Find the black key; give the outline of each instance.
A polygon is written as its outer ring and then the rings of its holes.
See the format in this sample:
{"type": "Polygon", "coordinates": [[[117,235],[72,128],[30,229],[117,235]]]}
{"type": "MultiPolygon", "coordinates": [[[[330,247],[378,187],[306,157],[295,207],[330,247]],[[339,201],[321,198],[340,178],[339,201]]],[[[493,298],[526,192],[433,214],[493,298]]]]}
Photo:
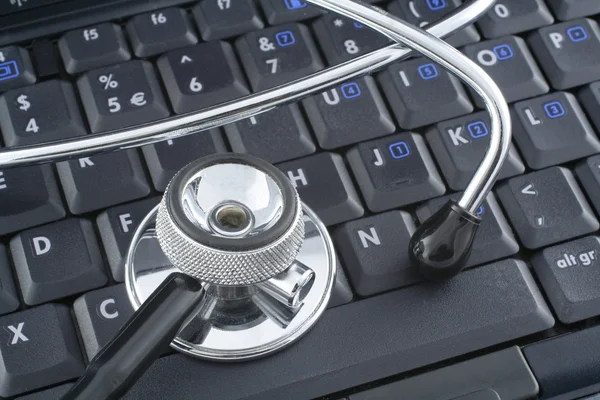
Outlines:
{"type": "Polygon", "coordinates": [[[36,305],[100,287],[108,283],[103,260],[93,226],[88,220],[68,219],[53,224],[47,225],[22,232],[11,240],[10,247],[15,268],[24,302],[28,305],[36,305]]]}
{"type": "Polygon", "coordinates": [[[133,61],[91,71],[80,77],[77,83],[92,132],[96,133],[140,124],[167,117],[169,113],[157,78],[152,64],[146,61],[136,60],[133,61]]]}
{"type": "Polygon", "coordinates": [[[550,7],[559,20],[568,20],[600,13],[600,4],[595,0],[547,0],[550,7]]]}
{"type": "Polygon", "coordinates": [[[21,397],[19,397],[15,400],[59,400],[72,388],[73,384],[66,384],[54,388],[31,394],[21,397]]]}
{"type": "Polygon", "coordinates": [[[39,39],[34,41],[31,48],[32,57],[37,75],[41,78],[53,77],[63,72],[62,65],[58,51],[54,43],[49,39],[39,39]]]}
{"type": "Polygon", "coordinates": [[[114,279],[119,282],[124,282],[124,267],[130,243],[133,236],[138,225],[159,202],[161,198],[150,198],[145,200],[129,204],[116,207],[105,211],[97,217],[98,230],[104,247],[106,256],[114,279]]]}
{"type": "Polygon", "coordinates": [[[600,226],[581,190],[577,184],[573,175],[569,170],[559,167],[555,167],[513,178],[501,184],[497,190],[498,196],[508,215],[513,227],[526,248],[535,249],[596,231],[600,226]]]}
{"type": "MultiPolygon", "coordinates": [[[[487,41],[465,47],[462,51],[488,73],[494,80],[502,91],[507,101],[511,102],[544,94],[549,91],[549,87],[523,39],[513,36],[487,41]]],[[[483,99],[472,91],[475,101],[480,108],[484,107],[483,99]]]]}
{"type": "Polygon", "coordinates": [[[5,2],[0,5],[0,15],[4,16],[5,15],[14,13],[34,8],[45,6],[57,2],[64,0],[30,0],[26,1],[16,2],[18,1],[5,2]]]}
{"type": "Polygon", "coordinates": [[[11,46],[9,47],[0,48],[0,92],[19,87],[34,83],[36,82],[36,77],[34,73],[33,67],[28,51],[20,47],[11,46]]]}
{"type": "Polygon", "coordinates": [[[476,23],[486,38],[494,38],[524,32],[554,23],[554,19],[548,8],[543,0],[504,0],[495,4],[493,8],[483,17],[476,23]]]}
{"type": "Polygon", "coordinates": [[[216,153],[226,152],[227,150],[221,134],[219,130],[211,130],[180,138],[166,141],[143,147],[142,150],[155,188],[159,191],[163,192],[170,181],[177,172],[186,165],[195,160],[204,156],[216,153]]]}
{"type": "Polygon", "coordinates": [[[191,10],[192,11],[202,37],[205,41],[227,38],[235,36],[251,31],[263,29],[264,27],[259,11],[252,0],[203,0],[191,10]]]}
{"type": "Polygon", "coordinates": [[[580,107],[575,97],[569,93],[559,92],[514,104],[513,122],[515,140],[527,164],[534,169],[540,169],[585,157],[600,152],[600,142],[583,111],[580,107]]]}
{"type": "Polygon", "coordinates": [[[204,108],[235,99],[249,93],[242,73],[230,44],[220,41],[214,41],[170,52],[160,57],[157,63],[175,112],[180,114],[204,108]]]}
{"type": "Polygon", "coordinates": [[[119,330],[128,320],[132,316],[134,311],[129,300],[124,284],[108,287],[87,293],[82,296],[75,301],[73,307],[75,315],[82,337],[88,360],[91,360],[98,352],[103,347],[114,337],[119,330]]]}
{"type": "Polygon", "coordinates": [[[224,127],[229,142],[233,151],[239,153],[249,153],[273,163],[277,163],[309,155],[316,151],[316,147],[313,141],[307,124],[297,104],[292,104],[285,107],[280,107],[254,117],[231,124],[224,127]]]}
{"type": "Polygon", "coordinates": [[[577,165],[576,170],[577,175],[592,204],[600,215],[600,155],[595,156],[591,157],[577,165]]]}
{"type": "Polygon", "coordinates": [[[314,132],[321,147],[325,149],[333,149],[390,134],[396,132],[396,127],[373,78],[365,77],[355,81],[347,82],[326,92],[308,98],[303,101],[303,105],[314,132]]]}
{"type": "Polygon", "coordinates": [[[595,21],[588,19],[581,19],[558,24],[536,30],[529,38],[529,42],[539,64],[553,87],[560,90],[566,89],[600,80],[600,71],[597,67],[600,62],[600,29],[595,21]]]}
{"type": "MultiPolygon", "coordinates": [[[[349,303],[353,300],[353,293],[349,283],[346,277],[345,271],[338,260],[336,271],[336,275],[331,297],[328,304],[328,308],[337,307],[349,303]]],[[[339,260],[339,257],[336,258],[339,260]]]]}
{"type": "Polygon", "coordinates": [[[169,8],[135,16],[127,23],[127,30],[131,43],[133,51],[137,57],[147,57],[156,55],[167,51],[186,46],[196,44],[198,41],[188,17],[185,11],[179,8],[169,8]]]}
{"type": "Polygon", "coordinates": [[[63,218],[66,214],[63,206],[61,197],[52,167],[47,165],[0,170],[0,211],[0,236],[34,226],[54,221],[63,218]]]}
{"type": "Polygon", "coordinates": [[[75,93],[70,83],[57,80],[52,80],[7,92],[0,97],[0,121],[4,142],[8,146],[15,146],[28,145],[47,142],[79,136],[86,134],[87,130],[82,119],[75,93]]]}
{"type": "Polygon", "coordinates": [[[364,210],[347,169],[341,156],[333,153],[322,153],[277,165],[288,177],[297,189],[301,199],[309,205],[326,225],[333,225],[360,217],[364,214],[364,210]]]}
{"type": "Polygon", "coordinates": [[[231,399],[248,398],[302,400],[326,395],[504,342],[552,327],[555,322],[525,263],[519,261],[510,260],[467,271],[445,284],[422,284],[356,302],[327,311],[309,335],[277,356],[246,363],[229,364],[223,368],[215,368],[215,364],[198,362],[184,355],[176,355],[158,360],[124,398],[128,400],[155,398],[194,399],[201,392],[206,398],[231,399]]]}
{"type": "Polygon", "coordinates": [[[19,305],[19,301],[13,280],[11,269],[6,250],[4,245],[0,244],[0,315],[12,312],[18,309],[19,305]]]}
{"type": "Polygon", "coordinates": [[[236,47],[254,91],[268,89],[305,76],[323,69],[324,66],[314,43],[306,26],[297,24],[289,24],[250,33],[236,40],[236,47]]]}
{"type": "Polygon", "coordinates": [[[540,386],[540,400],[561,398],[565,399],[574,398],[589,394],[596,393],[600,387],[600,347],[598,343],[600,339],[600,326],[599,326],[560,336],[524,347],[523,352],[540,386]]]}
{"type": "Polygon", "coordinates": [[[84,367],[76,335],[68,307],[56,304],[49,304],[5,316],[0,318],[0,374],[3,378],[0,382],[0,397],[11,397],[30,391],[40,389],[79,377],[83,372],[84,367]]]}
{"type": "Polygon", "coordinates": [[[59,47],[65,67],[66,71],[72,74],[129,60],[131,57],[123,32],[119,26],[111,23],[104,23],[96,26],[76,30],[66,33],[58,42],[59,47]]]}
{"type": "Polygon", "coordinates": [[[135,149],[58,163],[57,168],[59,176],[70,211],[74,214],[81,214],[144,197],[150,193],[150,188],[145,176],[139,156],[135,149]]]}
{"type": "MultiPolygon", "coordinates": [[[[393,0],[388,7],[389,12],[398,16],[407,22],[416,26],[423,27],[438,20],[462,4],[462,0],[393,0]]],[[[480,37],[474,26],[469,26],[448,38],[446,41],[455,47],[459,47],[479,41],[480,37]]]]}
{"type": "Polygon", "coordinates": [[[368,207],[372,211],[377,212],[399,207],[436,197],[444,194],[446,189],[422,137],[413,133],[404,133],[378,140],[362,143],[348,152],[348,160],[368,207]]]}
{"type": "MultiPolygon", "coordinates": [[[[474,240],[469,258],[465,266],[469,267],[487,263],[516,254],[519,250],[519,246],[509,225],[494,195],[490,193],[477,213],[483,219],[474,240]]],[[[416,213],[421,224],[430,217],[451,199],[459,200],[461,193],[451,195],[431,200],[417,209],[416,213]]]]}
{"type": "MultiPolygon", "coordinates": [[[[481,112],[439,123],[427,132],[426,137],[438,163],[450,188],[454,190],[464,190],[484,156],[489,146],[489,129],[490,123],[489,116],[486,112],[481,112]]],[[[521,174],[525,171],[525,167],[514,147],[512,145],[505,163],[499,175],[499,180],[521,174]]]]}
{"type": "Polygon", "coordinates": [[[409,248],[408,244],[411,236],[416,229],[411,215],[406,212],[397,210],[346,223],[335,231],[334,239],[353,287],[357,294],[364,297],[374,295],[388,290],[400,288],[417,282],[422,279],[409,257],[409,248]]]}
{"type": "Polygon", "coordinates": [[[309,4],[304,0],[260,0],[261,5],[269,23],[269,24],[273,25],[302,20],[315,17],[322,14],[324,11],[317,7],[309,4]]]}
{"type": "Polygon", "coordinates": [[[588,115],[594,124],[598,132],[600,132],[600,114],[596,111],[600,109],[600,82],[596,82],[589,85],[584,86],[579,92],[579,98],[588,115]]]}
{"type": "Polygon", "coordinates": [[[541,283],[560,321],[567,324],[572,323],[600,315],[600,293],[598,289],[600,285],[600,238],[591,236],[545,249],[532,258],[532,264],[541,283]]]}
{"type": "Polygon", "coordinates": [[[377,76],[400,126],[405,129],[411,129],[427,125],[447,119],[470,113],[474,109],[460,81],[437,65],[421,58],[395,64],[377,76]]]}

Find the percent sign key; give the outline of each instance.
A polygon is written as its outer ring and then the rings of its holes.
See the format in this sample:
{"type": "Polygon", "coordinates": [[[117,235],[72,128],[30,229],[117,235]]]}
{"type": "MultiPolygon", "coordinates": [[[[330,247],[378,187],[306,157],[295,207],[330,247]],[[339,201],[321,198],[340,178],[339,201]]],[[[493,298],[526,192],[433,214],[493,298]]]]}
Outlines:
{"type": "Polygon", "coordinates": [[[114,89],[118,88],[119,84],[117,80],[116,81],[113,75],[114,74],[103,74],[105,75],[100,75],[98,79],[99,81],[103,86],[104,90],[114,89]]]}

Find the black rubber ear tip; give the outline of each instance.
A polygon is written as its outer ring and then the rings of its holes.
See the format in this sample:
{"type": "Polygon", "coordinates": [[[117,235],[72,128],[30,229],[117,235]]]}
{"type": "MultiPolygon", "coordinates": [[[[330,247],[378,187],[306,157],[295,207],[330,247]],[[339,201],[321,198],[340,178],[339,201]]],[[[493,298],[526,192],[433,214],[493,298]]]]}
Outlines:
{"type": "Polygon", "coordinates": [[[420,273],[428,279],[436,281],[448,279],[458,274],[463,268],[469,257],[473,240],[481,221],[479,217],[460,207],[456,201],[451,200],[441,209],[422,224],[414,233],[409,244],[409,250],[412,260],[416,263],[420,273]]]}

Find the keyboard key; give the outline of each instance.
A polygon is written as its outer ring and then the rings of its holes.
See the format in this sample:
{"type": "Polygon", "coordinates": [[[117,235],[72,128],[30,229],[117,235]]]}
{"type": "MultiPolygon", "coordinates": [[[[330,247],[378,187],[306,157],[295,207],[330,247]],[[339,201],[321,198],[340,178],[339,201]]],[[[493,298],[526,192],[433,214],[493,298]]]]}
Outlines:
{"type": "Polygon", "coordinates": [[[425,283],[352,303],[326,311],[314,329],[300,341],[275,357],[261,359],[248,363],[229,364],[223,368],[217,368],[211,363],[202,363],[180,354],[158,360],[123,399],[127,400],[155,398],[185,399],[197,397],[200,392],[207,398],[308,399],[326,395],[511,340],[550,328],[554,325],[554,320],[525,263],[519,261],[509,260],[479,268],[468,270],[452,280],[443,284],[425,283]]]}
{"type": "Polygon", "coordinates": [[[136,150],[128,150],[113,153],[63,162],[57,164],[58,173],[70,211],[74,214],[80,214],[108,207],[143,197],[150,193],[150,188],[146,179],[139,155],[136,150]]]}
{"type": "Polygon", "coordinates": [[[473,107],[460,81],[437,65],[427,60],[420,58],[392,65],[381,73],[378,78],[399,124],[403,129],[412,129],[473,112],[473,107]]]}
{"type": "Polygon", "coordinates": [[[52,80],[8,92],[0,97],[0,125],[5,145],[10,146],[29,145],[70,138],[86,134],[87,130],[82,119],[75,93],[70,83],[57,80],[52,80]]]}
{"type": "Polygon", "coordinates": [[[4,245],[0,244],[0,315],[12,312],[19,308],[19,299],[15,287],[7,253],[4,245]]]}
{"type": "Polygon", "coordinates": [[[304,117],[297,104],[277,108],[257,116],[228,125],[224,127],[229,142],[233,151],[239,153],[248,153],[273,163],[277,163],[309,155],[315,152],[316,148],[304,117]]]}
{"type": "MultiPolygon", "coordinates": [[[[489,128],[490,124],[489,115],[485,112],[481,112],[439,123],[427,132],[426,137],[444,176],[449,186],[454,190],[464,190],[483,158],[489,146],[489,128]]],[[[521,174],[525,171],[525,167],[514,147],[512,145],[505,163],[499,175],[499,180],[521,174]]]]}
{"type": "Polygon", "coordinates": [[[40,389],[79,377],[83,373],[84,367],[76,335],[68,307],[56,304],[48,304],[5,316],[0,318],[0,355],[0,386],[0,397],[11,397],[30,391],[40,389]]]}
{"type": "Polygon", "coordinates": [[[71,388],[74,384],[66,384],[57,387],[28,395],[21,397],[19,397],[15,400],[60,400],[71,388]]]}
{"type": "Polygon", "coordinates": [[[501,184],[497,190],[498,196],[515,230],[524,246],[529,249],[535,249],[559,242],[567,240],[596,231],[600,226],[573,175],[569,170],[559,167],[554,167],[513,178],[501,184]]]}
{"type": "Polygon", "coordinates": [[[47,225],[22,232],[11,240],[10,247],[15,268],[24,302],[28,305],[36,305],[100,287],[108,283],[104,265],[93,226],[90,221],[78,219],[68,219],[53,224],[47,225]]]}
{"type": "Polygon", "coordinates": [[[111,23],[105,23],[95,26],[76,30],[66,33],[58,42],[59,47],[66,71],[72,74],[129,60],[131,57],[123,32],[119,26],[111,23]]]}
{"type": "Polygon", "coordinates": [[[27,51],[20,47],[10,46],[8,47],[0,48],[0,92],[34,83],[36,82],[36,78],[31,60],[27,51]]]}
{"type": "Polygon", "coordinates": [[[157,63],[175,112],[179,114],[190,112],[229,101],[250,93],[246,85],[245,81],[230,44],[220,41],[214,41],[186,48],[173,51],[160,57],[157,63]]]}
{"type": "Polygon", "coordinates": [[[152,64],[146,61],[136,60],[92,71],[80,77],[77,83],[92,132],[96,133],[141,124],[169,116],[169,111],[166,105],[152,64]]]}
{"type": "Polygon", "coordinates": [[[560,321],[566,324],[572,323],[600,315],[600,294],[597,289],[600,285],[600,237],[592,236],[545,249],[532,258],[532,264],[541,283],[560,321]]]}
{"type": "Polygon", "coordinates": [[[58,53],[58,50],[53,41],[47,38],[42,38],[34,41],[31,47],[32,58],[38,77],[43,78],[53,77],[62,73],[63,73],[63,69],[62,62],[58,53]]]}
{"type": "Polygon", "coordinates": [[[62,218],[66,215],[52,167],[48,165],[43,165],[0,170],[0,211],[0,236],[34,226],[54,221],[62,218]]]}
{"type": "Polygon", "coordinates": [[[554,19],[548,8],[543,0],[504,0],[500,3],[496,3],[494,7],[483,17],[476,23],[486,38],[496,38],[508,35],[520,33],[542,27],[553,23],[554,19]]]}
{"type": "Polygon", "coordinates": [[[558,24],[536,30],[529,38],[529,42],[536,59],[553,87],[559,90],[567,89],[600,80],[600,71],[597,67],[600,62],[600,29],[595,21],[588,19],[581,19],[558,24]]]}
{"type": "Polygon", "coordinates": [[[304,0],[260,0],[262,8],[268,20],[269,24],[273,25],[302,20],[315,17],[324,13],[323,10],[315,6],[309,4],[304,0]]]}
{"type": "Polygon", "coordinates": [[[32,1],[24,1],[20,3],[15,2],[5,2],[0,5],[0,14],[2,16],[18,12],[29,9],[45,6],[57,2],[64,0],[34,0],[32,1]]]}
{"type": "Polygon", "coordinates": [[[139,224],[156,205],[158,205],[160,198],[156,197],[120,206],[106,210],[97,217],[97,223],[98,229],[109,265],[114,279],[118,282],[124,282],[124,267],[131,240],[139,224]]]}
{"type": "Polygon", "coordinates": [[[550,7],[559,20],[568,20],[600,13],[600,4],[595,0],[547,0],[550,7]]]}
{"type": "Polygon", "coordinates": [[[131,41],[133,51],[137,57],[150,57],[171,50],[178,48],[196,44],[198,40],[190,23],[189,18],[185,11],[179,8],[168,8],[149,13],[145,13],[134,17],[127,23],[127,32],[131,41]]]}
{"type": "Polygon", "coordinates": [[[600,132],[600,115],[597,111],[600,107],[600,82],[596,82],[589,85],[584,86],[578,93],[578,97],[583,106],[587,112],[587,114],[590,118],[594,124],[598,132],[600,132]]]}
{"type": "Polygon", "coordinates": [[[595,154],[600,152],[600,142],[583,111],[580,107],[575,97],[569,93],[560,92],[521,102],[514,105],[513,122],[515,140],[527,164],[534,169],[540,169],[574,160],[595,154]]]}
{"type": "Polygon", "coordinates": [[[204,0],[197,4],[192,10],[201,35],[205,41],[233,37],[247,32],[264,28],[264,24],[257,8],[252,0],[233,1],[229,0],[204,0]]]}
{"type": "Polygon", "coordinates": [[[378,212],[400,207],[439,196],[445,194],[445,186],[428,151],[425,143],[421,136],[413,133],[405,133],[360,144],[348,152],[348,160],[369,209],[374,212],[378,212]]]}
{"type": "Polygon", "coordinates": [[[315,45],[306,26],[297,24],[289,24],[250,33],[236,40],[236,47],[254,91],[269,89],[290,81],[301,78],[324,68],[323,64],[315,45]]]}
{"type": "Polygon", "coordinates": [[[333,149],[391,134],[396,131],[396,127],[373,78],[365,77],[352,82],[348,82],[328,91],[308,98],[303,101],[303,106],[320,146],[325,149],[333,149]]]}
{"type": "Polygon", "coordinates": [[[596,155],[583,161],[577,165],[576,170],[577,175],[583,187],[596,210],[600,215],[600,155],[596,155]]]}
{"type": "Polygon", "coordinates": [[[87,355],[88,360],[91,360],[98,352],[103,347],[109,342],[129,319],[133,315],[134,311],[129,300],[124,284],[113,286],[86,293],[75,301],[73,307],[75,315],[82,337],[87,355]]]}
{"type": "Polygon", "coordinates": [[[393,210],[389,212],[349,222],[338,228],[334,234],[334,239],[353,287],[358,295],[364,297],[373,295],[386,291],[403,287],[422,280],[421,276],[411,263],[408,245],[411,236],[416,229],[411,215],[406,212],[393,210]]]}
{"type": "Polygon", "coordinates": [[[285,173],[295,186],[303,202],[307,203],[310,208],[317,213],[321,220],[327,225],[333,225],[360,217],[365,213],[358,195],[354,187],[350,176],[340,155],[329,153],[321,153],[315,155],[278,165],[279,169],[285,173]]]}
{"type": "Polygon", "coordinates": [[[338,259],[336,271],[336,275],[331,297],[328,304],[328,308],[332,308],[349,303],[353,300],[353,293],[349,283],[346,277],[344,270],[339,261],[339,257],[335,257],[338,259]]]}

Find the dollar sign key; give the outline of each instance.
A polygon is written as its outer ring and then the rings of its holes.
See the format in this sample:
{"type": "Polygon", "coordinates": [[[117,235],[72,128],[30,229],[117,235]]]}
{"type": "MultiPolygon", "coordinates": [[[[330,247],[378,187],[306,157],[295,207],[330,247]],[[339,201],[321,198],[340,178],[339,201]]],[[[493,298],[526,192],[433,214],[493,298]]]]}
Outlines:
{"type": "Polygon", "coordinates": [[[31,106],[31,104],[28,100],[28,97],[25,95],[21,95],[17,98],[17,102],[20,104],[19,109],[23,111],[27,111],[31,106]]]}

